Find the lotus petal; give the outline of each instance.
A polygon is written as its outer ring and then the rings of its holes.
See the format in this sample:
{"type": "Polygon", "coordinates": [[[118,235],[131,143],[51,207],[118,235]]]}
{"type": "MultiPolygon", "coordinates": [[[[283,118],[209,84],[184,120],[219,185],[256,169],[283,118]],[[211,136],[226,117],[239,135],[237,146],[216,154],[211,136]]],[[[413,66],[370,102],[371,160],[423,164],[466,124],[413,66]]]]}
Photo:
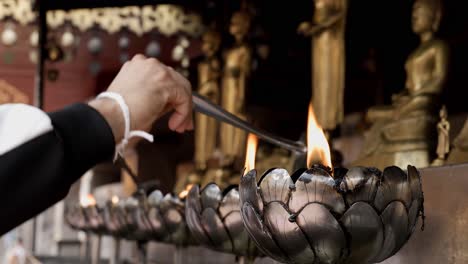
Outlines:
{"type": "Polygon", "coordinates": [[[203,209],[209,208],[216,209],[217,209],[220,203],[222,198],[222,194],[220,189],[216,184],[212,183],[213,184],[208,184],[201,192],[201,204],[203,209]]]}
{"type": "Polygon", "coordinates": [[[241,181],[239,187],[239,193],[240,199],[242,204],[247,202],[251,204],[257,212],[262,212],[263,210],[263,203],[258,194],[257,189],[256,170],[250,170],[246,175],[241,178],[241,181]]]}
{"type": "Polygon", "coordinates": [[[409,179],[412,196],[412,200],[419,200],[421,204],[423,195],[422,192],[422,188],[421,177],[417,169],[413,166],[409,166],[407,167],[408,173],[408,177],[409,179]]]}
{"type": "Polygon", "coordinates": [[[163,199],[164,196],[160,190],[155,190],[149,195],[148,199],[148,203],[152,205],[156,205],[160,203],[163,199]]]}
{"type": "Polygon", "coordinates": [[[307,205],[299,214],[296,221],[298,226],[299,226],[307,237],[313,248],[317,259],[319,263],[338,263],[345,252],[346,248],[346,240],[345,235],[337,221],[327,208],[322,205],[315,203],[307,205]]]}
{"type": "Polygon", "coordinates": [[[393,166],[394,167],[389,167],[384,170],[382,182],[377,191],[375,201],[375,205],[377,209],[381,212],[386,208],[389,203],[393,201],[402,201],[406,208],[409,208],[412,200],[412,196],[411,191],[408,180],[408,176],[400,168],[393,166]]]}
{"type": "Polygon", "coordinates": [[[136,199],[136,198],[132,196],[130,197],[129,198],[125,200],[125,207],[129,209],[130,208],[134,208],[138,207],[139,203],[138,199],[136,199]]]}
{"type": "Polygon", "coordinates": [[[151,225],[153,229],[153,231],[155,235],[158,239],[162,239],[164,236],[166,227],[163,219],[158,209],[156,208],[150,208],[150,209],[148,213],[148,218],[151,225]]]}
{"type": "Polygon", "coordinates": [[[375,257],[380,252],[384,238],[384,234],[382,222],[374,209],[369,204],[362,202],[355,202],[345,213],[342,217],[341,221],[346,230],[350,238],[350,246],[349,244],[350,254],[348,258],[349,263],[367,263],[375,257]]]}
{"type": "Polygon", "coordinates": [[[171,208],[167,209],[168,210],[164,212],[163,217],[163,218],[166,224],[166,229],[170,232],[174,232],[182,223],[184,221],[183,216],[176,208],[171,208]]]}
{"type": "Polygon", "coordinates": [[[196,213],[201,215],[202,210],[200,200],[199,186],[198,185],[194,185],[190,190],[187,196],[186,201],[186,207],[192,208],[196,213]]]}
{"type": "Polygon", "coordinates": [[[151,233],[153,231],[150,223],[146,215],[147,213],[146,211],[139,209],[141,210],[138,210],[137,224],[139,228],[139,230],[144,232],[151,233]]]}
{"type": "Polygon", "coordinates": [[[296,188],[292,191],[289,203],[289,208],[293,213],[297,213],[308,204],[313,203],[318,203],[323,204],[331,208],[335,212],[342,214],[346,208],[342,197],[335,189],[335,182],[333,178],[326,173],[322,175],[317,173],[320,170],[308,170],[300,176],[295,184],[296,188]]]}
{"type": "Polygon", "coordinates": [[[245,231],[241,216],[240,211],[234,211],[225,217],[223,221],[226,228],[233,243],[232,250],[236,255],[245,255],[248,251],[248,243],[249,237],[246,231],[245,231]]]}
{"type": "Polygon", "coordinates": [[[275,240],[283,251],[286,252],[290,262],[295,263],[314,263],[315,255],[310,246],[306,238],[297,224],[288,220],[290,216],[281,203],[277,202],[271,202],[265,209],[265,223],[269,228],[275,240]]]}
{"type": "MultiPolygon", "coordinates": [[[[240,202],[239,193],[237,189],[233,188],[224,196],[222,200],[218,210],[220,214],[221,218],[224,218],[229,214],[234,211],[240,212],[240,202]]],[[[239,220],[241,223],[240,214],[239,216],[239,220]]]]}
{"type": "Polygon", "coordinates": [[[404,204],[399,201],[396,201],[389,204],[385,209],[381,215],[382,222],[384,226],[384,242],[381,250],[379,255],[372,261],[376,262],[380,262],[388,258],[393,255],[403,246],[407,239],[408,235],[408,217],[406,209],[404,204]]]}
{"type": "Polygon", "coordinates": [[[260,250],[264,252],[267,255],[277,260],[282,262],[286,262],[287,258],[283,251],[279,247],[269,231],[263,224],[263,222],[255,211],[253,206],[247,202],[242,205],[242,217],[244,225],[250,236],[254,241],[260,250]]]}
{"type": "Polygon", "coordinates": [[[227,233],[221,220],[218,216],[213,208],[206,208],[203,212],[201,219],[202,221],[202,225],[205,231],[209,235],[214,247],[218,249],[227,250],[232,250],[232,245],[231,240],[228,233],[227,233]]]}
{"type": "Polygon", "coordinates": [[[350,169],[344,177],[340,187],[341,190],[346,192],[346,200],[349,205],[351,205],[358,201],[371,202],[374,200],[378,186],[380,176],[378,171],[368,168],[364,167],[356,167],[350,169]]]}
{"type": "Polygon", "coordinates": [[[201,224],[201,220],[200,217],[195,210],[191,207],[187,207],[185,217],[186,215],[186,221],[189,228],[193,236],[199,243],[213,246],[213,244],[208,236],[205,232],[201,224]]]}
{"type": "Polygon", "coordinates": [[[421,209],[420,204],[418,200],[414,200],[412,204],[409,211],[408,215],[409,223],[409,227],[410,235],[413,233],[416,226],[419,215],[421,209]]]}
{"type": "Polygon", "coordinates": [[[290,187],[294,184],[288,172],[284,169],[274,169],[262,177],[260,184],[262,198],[264,203],[267,204],[274,201],[278,201],[287,204],[289,196],[290,191],[290,187]]]}

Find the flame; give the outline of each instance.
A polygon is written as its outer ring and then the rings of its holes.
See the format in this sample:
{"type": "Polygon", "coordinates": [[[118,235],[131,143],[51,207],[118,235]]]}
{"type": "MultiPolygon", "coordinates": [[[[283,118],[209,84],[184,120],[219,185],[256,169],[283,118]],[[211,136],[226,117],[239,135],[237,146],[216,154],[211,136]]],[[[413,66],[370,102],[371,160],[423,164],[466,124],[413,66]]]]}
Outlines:
{"type": "Polygon", "coordinates": [[[179,199],[185,199],[187,196],[189,192],[193,186],[193,184],[189,184],[185,186],[187,187],[181,192],[180,192],[178,196],[179,196],[179,199]]]}
{"type": "Polygon", "coordinates": [[[119,201],[119,197],[114,195],[115,196],[112,196],[111,200],[112,204],[116,205],[116,203],[117,205],[119,201]]]}
{"type": "Polygon", "coordinates": [[[309,107],[308,117],[307,132],[307,164],[309,168],[315,163],[319,163],[325,166],[332,168],[330,147],[327,140],[322,128],[318,124],[314,112],[312,104],[310,104],[309,107]]]}
{"type": "Polygon", "coordinates": [[[247,145],[246,156],[245,167],[245,171],[247,172],[255,168],[255,160],[258,142],[258,138],[253,134],[249,134],[248,136],[247,145]]]}
{"type": "Polygon", "coordinates": [[[88,194],[85,198],[80,201],[82,207],[87,207],[94,206],[96,205],[96,201],[93,195],[92,194],[88,194]]]}

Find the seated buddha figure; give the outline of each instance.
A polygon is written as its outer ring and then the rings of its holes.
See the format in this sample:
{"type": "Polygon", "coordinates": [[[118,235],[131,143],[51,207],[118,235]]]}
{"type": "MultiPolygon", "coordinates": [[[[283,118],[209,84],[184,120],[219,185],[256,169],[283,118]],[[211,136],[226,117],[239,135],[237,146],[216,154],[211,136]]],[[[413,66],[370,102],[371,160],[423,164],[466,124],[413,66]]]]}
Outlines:
{"type": "Polygon", "coordinates": [[[367,133],[362,156],[356,165],[363,165],[381,167],[392,165],[406,166],[409,162],[416,166],[428,166],[431,158],[430,154],[435,142],[433,142],[437,119],[437,110],[441,108],[439,100],[447,76],[448,56],[448,48],[445,42],[436,38],[435,34],[439,27],[441,16],[441,5],[440,0],[416,0],[413,7],[412,16],[412,31],[420,37],[420,45],[410,55],[405,63],[406,77],[405,89],[401,92],[392,96],[392,104],[388,106],[377,106],[369,109],[366,118],[373,125],[367,133]]]}

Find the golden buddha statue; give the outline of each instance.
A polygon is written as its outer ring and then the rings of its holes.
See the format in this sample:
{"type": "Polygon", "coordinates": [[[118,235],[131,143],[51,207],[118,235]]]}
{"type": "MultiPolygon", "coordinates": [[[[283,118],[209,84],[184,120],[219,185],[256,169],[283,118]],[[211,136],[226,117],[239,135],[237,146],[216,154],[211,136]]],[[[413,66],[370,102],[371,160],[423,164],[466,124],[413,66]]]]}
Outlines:
{"type": "Polygon", "coordinates": [[[449,154],[447,160],[444,164],[451,164],[464,163],[468,162],[468,119],[467,119],[461,131],[455,139],[453,143],[453,145],[452,149],[449,154]]]}
{"type": "MultiPolygon", "coordinates": [[[[245,118],[245,97],[247,82],[250,73],[251,63],[251,50],[245,40],[250,27],[250,16],[244,12],[240,11],[233,14],[229,29],[230,34],[235,38],[235,45],[226,51],[224,58],[224,70],[222,78],[222,96],[221,104],[224,109],[241,118],[245,118]]],[[[242,158],[245,152],[246,136],[245,132],[230,125],[224,123],[220,125],[220,140],[221,150],[224,156],[223,161],[223,165],[232,165],[237,160],[242,158]]]]}
{"type": "Polygon", "coordinates": [[[404,167],[408,164],[420,167],[429,166],[433,149],[433,140],[435,132],[434,128],[437,121],[437,112],[440,106],[439,98],[446,79],[448,69],[448,48],[445,42],[434,36],[439,27],[441,16],[441,4],[439,0],[416,0],[413,7],[412,20],[412,30],[420,36],[421,43],[409,56],[405,65],[406,75],[406,88],[400,93],[392,96],[392,106],[379,106],[368,109],[367,120],[374,124],[367,133],[362,156],[354,165],[364,165],[382,168],[391,165],[404,167]]]}
{"type": "Polygon", "coordinates": [[[321,127],[328,132],[335,129],[337,125],[342,122],[344,114],[343,106],[345,78],[345,42],[344,38],[347,8],[347,0],[315,0],[315,11],[312,22],[304,22],[299,25],[298,30],[299,33],[312,37],[312,102],[317,120],[321,127]]]}
{"type": "MultiPolygon", "coordinates": [[[[198,92],[209,99],[212,103],[219,104],[219,79],[221,71],[220,63],[216,55],[219,49],[221,41],[221,37],[219,33],[209,30],[202,37],[202,45],[201,49],[205,56],[204,60],[198,64],[198,92]]],[[[202,171],[206,170],[208,161],[211,157],[216,149],[217,138],[217,124],[216,120],[205,115],[196,113],[195,118],[195,153],[194,157],[196,170],[202,171]]]]}
{"type": "Polygon", "coordinates": [[[433,161],[431,165],[434,166],[439,166],[444,165],[446,157],[450,150],[450,134],[449,136],[450,128],[450,124],[448,120],[447,121],[448,115],[447,110],[445,106],[445,104],[440,111],[440,120],[438,124],[437,125],[438,137],[438,141],[436,153],[437,153],[437,158],[433,161]]]}

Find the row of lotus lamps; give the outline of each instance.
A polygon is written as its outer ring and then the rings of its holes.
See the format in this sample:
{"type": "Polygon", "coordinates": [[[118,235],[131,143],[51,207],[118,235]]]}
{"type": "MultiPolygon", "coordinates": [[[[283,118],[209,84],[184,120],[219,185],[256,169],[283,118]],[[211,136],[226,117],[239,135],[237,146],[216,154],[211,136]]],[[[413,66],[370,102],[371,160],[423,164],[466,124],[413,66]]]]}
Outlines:
{"type": "Polygon", "coordinates": [[[423,214],[423,195],[420,175],[415,167],[409,165],[406,172],[397,167],[388,167],[382,173],[379,169],[362,167],[332,169],[328,144],[322,130],[316,123],[313,111],[310,106],[308,125],[308,168],[301,169],[290,175],[286,170],[279,168],[270,169],[259,177],[253,167],[255,161],[256,137],[249,135],[247,150],[246,169],[239,185],[222,190],[213,182],[202,189],[197,185],[191,186],[178,197],[156,191],[147,196],[141,194],[124,200],[112,199],[101,209],[95,205],[78,207],[68,213],[67,219],[71,226],[77,229],[134,240],[150,240],[182,246],[201,245],[217,251],[233,254],[245,262],[252,262],[257,257],[267,256],[284,263],[378,263],[396,254],[409,239],[416,227],[417,221],[423,214]]]}

